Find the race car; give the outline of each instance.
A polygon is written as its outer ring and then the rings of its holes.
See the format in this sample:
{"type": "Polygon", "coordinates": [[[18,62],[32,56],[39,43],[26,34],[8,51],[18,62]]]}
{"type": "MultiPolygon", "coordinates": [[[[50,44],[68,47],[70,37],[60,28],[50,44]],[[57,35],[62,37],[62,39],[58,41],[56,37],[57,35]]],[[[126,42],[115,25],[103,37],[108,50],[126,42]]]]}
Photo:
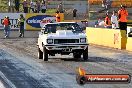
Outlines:
{"type": "Polygon", "coordinates": [[[68,54],[73,53],[73,57],[76,58],[81,58],[81,55],[83,55],[83,60],[87,60],[88,58],[88,44],[85,33],[83,31],[80,27],[76,22],[60,22],[56,23],[46,23],[42,28],[41,32],[39,34],[37,46],[38,46],[38,57],[39,59],[43,59],[44,61],[48,61],[49,54],[51,56],[55,56],[57,54],[66,55],[70,55],[68,54]]]}

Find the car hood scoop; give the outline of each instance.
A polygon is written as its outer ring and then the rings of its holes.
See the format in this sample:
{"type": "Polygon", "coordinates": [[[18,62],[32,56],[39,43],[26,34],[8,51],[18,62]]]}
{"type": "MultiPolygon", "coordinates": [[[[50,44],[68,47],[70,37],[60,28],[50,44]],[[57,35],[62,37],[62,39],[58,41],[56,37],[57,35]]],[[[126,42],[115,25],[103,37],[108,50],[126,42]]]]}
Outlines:
{"type": "Polygon", "coordinates": [[[73,35],[73,32],[70,30],[58,30],[57,32],[56,30],[56,35],[63,35],[64,36],[69,35],[73,35]]]}
{"type": "Polygon", "coordinates": [[[68,39],[75,38],[85,37],[87,36],[83,33],[73,33],[73,31],[71,30],[57,30],[56,33],[48,34],[48,37],[51,38],[70,38],[68,39]]]}

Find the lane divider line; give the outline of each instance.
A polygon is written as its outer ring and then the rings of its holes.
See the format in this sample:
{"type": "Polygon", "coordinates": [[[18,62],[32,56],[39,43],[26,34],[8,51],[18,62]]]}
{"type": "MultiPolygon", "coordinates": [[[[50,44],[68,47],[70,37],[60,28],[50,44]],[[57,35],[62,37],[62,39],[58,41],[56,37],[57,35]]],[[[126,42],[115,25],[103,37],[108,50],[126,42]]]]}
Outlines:
{"type": "Polygon", "coordinates": [[[0,71],[0,75],[5,82],[12,88],[17,88],[11,81],[7,79],[5,75],[0,71]]]}

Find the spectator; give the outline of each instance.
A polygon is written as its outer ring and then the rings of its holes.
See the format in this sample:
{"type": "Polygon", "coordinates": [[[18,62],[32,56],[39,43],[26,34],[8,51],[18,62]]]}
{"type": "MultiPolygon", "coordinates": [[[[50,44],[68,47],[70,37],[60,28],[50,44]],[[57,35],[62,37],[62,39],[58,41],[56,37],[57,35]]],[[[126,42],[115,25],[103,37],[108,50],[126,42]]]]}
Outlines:
{"type": "Polygon", "coordinates": [[[23,5],[24,13],[28,13],[28,4],[27,0],[24,0],[23,5]]]}
{"type": "Polygon", "coordinates": [[[99,24],[101,21],[99,18],[95,23],[95,27],[99,26],[99,24]]]}
{"type": "Polygon", "coordinates": [[[8,31],[8,35],[7,36],[9,37],[11,29],[10,27],[11,23],[10,22],[9,17],[7,17],[8,23],[9,24],[8,31]]]}
{"type": "Polygon", "coordinates": [[[58,6],[57,11],[58,9],[59,13],[63,13],[64,12],[63,9],[62,1],[58,6]]]}
{"type": "Polygon", "coordinates": [[[46,4],[46,0],[42,0],[42,3],[46,4]]]}
{"type": "Polygon", "coordinates": [[[20,9],[19,5],[20,7],[20,0],[15,0],[15,8],[16,12],[19,12],[19,7],[20,9]]]}
{"type": "Polygon", "coordinates": [[[35,6],[34,11],[36,14],[37,12],[37,6],[35,2],[34,8],[35,6]]]}
{"type": "Polygon", "coordinates": [[[105,4],[105,9],[108,10],[108,3],[105,4]]]}
{"type": "Polygon", "coordinates": [[[99,23],[99,27],[104,27],[105,22],[104,21],[100,21],[99,23]]]}
{"type": "Polygon", "coordinates": [[[3,21],[2,23],[4,26],[4,30],[5,38],[8,38],[9,36],[9,27],[10,23],[8,17],[6,16],[3,21]]]}
{"type": "Polygon", "coordinates": [[[74,21],[76,19],[77,9],[74,8],[73,11],[73,15],[74,21]]]}
{"type": "Polygon", "coordinates": [[[31,0],[30,4],[30,8],[33,13],[35,12],[35,5],[33,1],[31,0]]]}
{"type": "Polygon", "coordinates": [[[60,22],[60,18],[59,11],[57,11],[56,14],[56,22],[60,22]]]}
{"type": "Polygon", "coordinates": [[[41,12],[44,13],[46,12],[46,6],[45,2],[42,2],[41,8],[41,12]]]}
{"type": "Polygon", "coordinates": [[[24,14],[20,14],[20,18],[18,20],[20,27],[19,33],[20,33],[19,37],[24,37],[24,23],[25,19],[23,15],[24,14]]]}
{"type": "Polygon", "coordinates": [[[128,12],[125,8],[127,7],[121,5],[121,8],[118,12],[119,24],[119,28],[122,30],[126,30],[126,34],[127,32],[127,20],[128,12]]]}
{"type": "Polygon", "coordinates": [[[105,9],[108,10],[111,6],[111,0],[105,0],[105,9]]]}
{"type": "Polygon", "coordinates": [[[40,5],[41,7],[40,2],[39,0],[36,1],[37,13],[39,13],[40,9],[40,5]]]}
{"type": "Polygon", "coordinates": [[[112,29],[120,28],[118,26],[118,22],[117,17],[115,13],[115,11],[113,11],[113,15],[111,17],[112,29]]]}
{"type": "Polygon", "coordinates": [[[105,19],[104,23],[105,21],[104,26],[106,28],[110,28],[110,22],[111,24],[110,19],[107,12],[105,19]]]}
{"type": "Polygon", "coordinates": [[[105,3],[104,0],[102,0],[102,7],[105,7],[105,3]]]}

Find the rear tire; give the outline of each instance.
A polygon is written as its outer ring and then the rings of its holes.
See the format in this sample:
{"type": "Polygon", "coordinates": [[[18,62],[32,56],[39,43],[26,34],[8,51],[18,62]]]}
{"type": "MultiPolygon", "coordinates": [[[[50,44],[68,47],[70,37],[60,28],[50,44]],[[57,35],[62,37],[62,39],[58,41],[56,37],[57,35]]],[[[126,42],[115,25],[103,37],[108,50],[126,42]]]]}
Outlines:
{"type": "Polygon", "coordinates": [[[83,55],[83,59],[86,60],[88,59],[88,47],[84,50],[83,55]]]}
{"type": "Polygon", "coordinates": [[[43,59],[43,53],[40,49],[38,45],[38,57],[39,59],[43,59]]]}
{"type": "Polygon", "coordinates": [[[43,59],[44,61],[48,61],[48,51],[44,45],[43,47],[43,59]]]}

